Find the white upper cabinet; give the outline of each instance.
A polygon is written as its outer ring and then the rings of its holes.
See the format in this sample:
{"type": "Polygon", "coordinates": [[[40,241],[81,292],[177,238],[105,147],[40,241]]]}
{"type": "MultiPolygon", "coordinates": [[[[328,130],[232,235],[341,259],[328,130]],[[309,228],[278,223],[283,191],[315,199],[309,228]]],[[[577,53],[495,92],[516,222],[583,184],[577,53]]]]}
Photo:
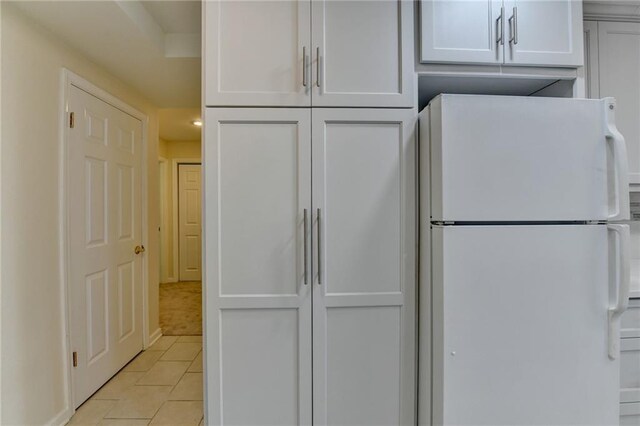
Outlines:
{"type": "Polygon", "coordinates": [[[364,106],[413,107],[414,76],[413,51],[413,3],[405,0],[378,0],[354,1],[318,0],[312,2],[312,42],[313,106],[364,106]]]}
{"type": "Polygon", "coordinates": [[[204,81],[206,106],[311,106],[309,64],[311,44],[310,23],[310,1],[269,1],[204,1],[205,30],[204,49],[205,77],[204,81]]]}
{"type": "Polygon", "coordinates": [[[421,62],[438,62],[481,63],[490,64],[503,62],[503,53],[501,36],[503,32],[501,21],[502,0],[464,1],[436,0],[432,1],[425,0],[421,1],[421,62]]]}
{"type": "Polygon", "coordinates": [[[421,62],[469,63],[544,66],[577,67],[583,65],[582,20],[582,2],[578,0],[421,0],[421,62]]]}
{"type": "Polygon", "coordinates": [[[543,66],[568,66],[577,67],[583,65],[583,57],[582,2],[574,0],[504,0],[505,14],[505,33],[507,37],[505,44],[505,63],[510,64],[543,66]]]}
{"type": "Polygon", "coordinates": [[[413,3],[408,0],[260,0],[251,1],[214,0],[205,2],[204,79],[206,106],[287,106],[414,107],[414,47],[413,3]]]}

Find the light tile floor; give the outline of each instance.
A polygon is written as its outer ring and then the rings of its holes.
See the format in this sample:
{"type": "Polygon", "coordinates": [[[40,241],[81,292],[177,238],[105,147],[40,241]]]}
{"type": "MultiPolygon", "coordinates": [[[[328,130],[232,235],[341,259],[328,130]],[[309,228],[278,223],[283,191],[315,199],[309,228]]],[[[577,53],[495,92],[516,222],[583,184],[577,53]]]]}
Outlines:
{"type": "Polygon", "coordinates": [[[141,353],[81,406],[70,420],[69,425],[133,425],[203,425],[203,397],[202,340],[201,336],[163,336],[147,350],[141,353]]]}

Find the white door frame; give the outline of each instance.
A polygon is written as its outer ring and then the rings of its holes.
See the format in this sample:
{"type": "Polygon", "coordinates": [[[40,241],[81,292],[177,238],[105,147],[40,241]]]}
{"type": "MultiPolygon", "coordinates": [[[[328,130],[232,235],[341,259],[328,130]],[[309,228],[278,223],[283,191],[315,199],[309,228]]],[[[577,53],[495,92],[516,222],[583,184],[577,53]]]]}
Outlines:
{"type": "Polygon", "coordinates": [[[162,156],[159,156],[159,171],[158,176],[160,180],[160,193],[159,197],[160,213],[159,217],[160,223],[160,233],[159,237],[160,247],[160,275],[159,282],[169,282],[173,281],[173,277],[169,275],[167,270],[168,266],[168,260],[167,253],[162,250],[166,246],[167,230],[167,220],[166,209],[169,208],[166,195],[166,182],[168,174],[168,169],[169,163],[168,159],[162,156]]]}
{"type": "MultiPolygon", "coordinates": [[[[142,195],[141,217],[142,244],[148,246],[148,217],[147,160],[148,116],[107,92],[67,69],[62,68],[61,72],[60,121],[59,141],[60,145],[59,164],[59,175],[60,189],[59,208],[60,222],[59,226],[60,238],[60,276],[63,287],[61,302],[65,318],[64,323],[64,355],[62,368],[66,382],[65,406],[69,417],[75,411],[72,402],[74,398],[74,392],[73,369],[71,365],[71,349],[69,316],[70,306],[69,295],[70,291],[68,278],[70,253],[69,252],[68,233],[69,229],[68,218],[68,172],[67,149],[69,136],[68,123],[69,118],[68,104],[71,86],[82,90],[141,121],[142,125],[141,195],[142,195]]],[[[142,256],[142,316],[143,350],[149,346],[148,302],[148,263],[147,256],[142,256]]]]}
{"type": "Polygon", "coordinates": [[[173,234],[173,245],[172,249],[173,253],[173,277],[175,282],[180,282],[179,263],[179,234],[178,205],[179,207],[178,198],[179,194],[178,193],[178,168],[179,164],[197,164],[202,165],[202,160],[199,158],[172,158],[172,212],[173,234]]]}

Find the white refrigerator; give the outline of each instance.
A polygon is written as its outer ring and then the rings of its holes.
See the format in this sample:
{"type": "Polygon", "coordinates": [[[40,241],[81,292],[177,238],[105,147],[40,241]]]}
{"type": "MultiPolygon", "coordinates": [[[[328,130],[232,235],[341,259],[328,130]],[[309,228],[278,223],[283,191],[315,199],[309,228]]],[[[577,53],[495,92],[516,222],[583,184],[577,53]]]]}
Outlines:
{"type": "Polygon", "coordinates": [[[612,98],[600,100],[468,95],[439,95],[420,114],[420,214],[419,425],[613,425],[619,422],[619,344],[620,316],[627,306],[630,276],[629,208],[626,144],[614,124],[615,102],[612,98]]]}

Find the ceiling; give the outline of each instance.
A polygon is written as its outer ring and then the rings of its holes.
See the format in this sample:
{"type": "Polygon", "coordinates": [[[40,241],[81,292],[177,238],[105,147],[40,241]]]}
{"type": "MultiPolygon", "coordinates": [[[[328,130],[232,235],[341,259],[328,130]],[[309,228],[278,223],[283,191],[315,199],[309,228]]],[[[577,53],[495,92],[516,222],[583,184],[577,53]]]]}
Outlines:
{"type": "Polygon", "coordinates": [[[188,109],[160,109],[159,114],[159,119],[160,125],[159,132],[160,138],[169,141],[197,141],[201,140],[201,128],[192,124],[193,121],[201,118],[201,112],[199,108],[192,108],[188,109]]]}
{"type": "Polygon", "coordinates": [[[201,4],[199,0],[163,1],[116,0],[94,1],[70,1],[49,0],[45,1],[17,1],[16,6],[41,25],[56,34],[67,44],[74,48],[135,89],[160,108],[199,108],[201,96],[200,61],[201,29],[201,4]]]}
{"type": "Polygon", "coordinates": [[[142,5],[151,15],[161,27],[165,33],[181,33],[185,34],[192,33],[200,33],[201,25],[201,1],[195,1],[186,0],[178,1],[159,1],[141,1],[142,5]]]}

